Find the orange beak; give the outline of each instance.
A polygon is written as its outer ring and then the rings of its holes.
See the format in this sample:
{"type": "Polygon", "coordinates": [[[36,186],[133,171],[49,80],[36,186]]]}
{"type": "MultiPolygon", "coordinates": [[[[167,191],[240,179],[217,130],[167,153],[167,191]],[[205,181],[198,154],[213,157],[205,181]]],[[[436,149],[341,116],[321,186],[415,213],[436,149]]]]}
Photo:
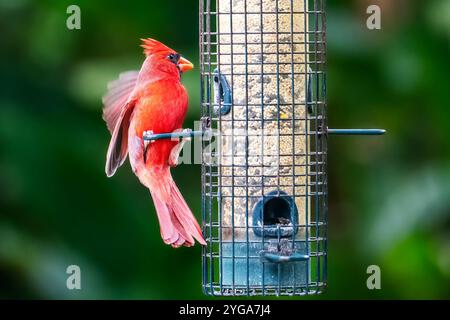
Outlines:
{"type": "Polygon", "coordinates": [[[181,72],[185,72],[193,69],[194,67],[194,65],[188,60],[182,57],[181,57],[178,62],[178,66],[181,72]]]}

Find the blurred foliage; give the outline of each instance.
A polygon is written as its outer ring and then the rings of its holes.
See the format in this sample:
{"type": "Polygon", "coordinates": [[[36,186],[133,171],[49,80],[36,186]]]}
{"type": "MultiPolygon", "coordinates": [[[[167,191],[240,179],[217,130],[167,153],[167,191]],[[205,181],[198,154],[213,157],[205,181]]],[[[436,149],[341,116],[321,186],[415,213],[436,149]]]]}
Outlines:
{"type": "MultiPolygon", "coordinates": [[[[153,36],[198,62],[198,1],[147,2],[113,1],[77,1],[82,13],[82,30],[70,31],[66,28],[66,9],[73,1],[0,0],[0,70],[0,298],[202,298],[200,246],[175,250],[161,243],[157,221],[148,191],[140,185],[126,164],[112,180],[105,177],[103,168],[109,135],[101,118],[101,98],[108,80],[114,79],[120,71],[139,68],[143,60],[138,38],[153,36]],[[65,287],[65,268],[71,264],[80,264],[83,280],[81,292],[68,291],[65,287]]],[[[389,130],[385,137],[332,138],[329,147],[329,291],[318,298],[450,298],[450,99],[449,80],[450,6],[447,0],[419,1],[358,0],[350,1],[327,0],[329,127],[381,127],[389,130]],[[369,4],[382,5],[382,31],[370,31],[365,28],[366,9],[369,4]],[[366,287],[366,267],[372,264],[380,265],[382,273],[382,290],[369,291],[366,287]]],[[[176,181],[196,215],[200,217],[200,168],[196,165],[183,165],[173,171],[176,181]]],[[[199,117],[199,69],[183,78],[190,94],[190,110],[185,123],[186,128],[199,117]]]]}

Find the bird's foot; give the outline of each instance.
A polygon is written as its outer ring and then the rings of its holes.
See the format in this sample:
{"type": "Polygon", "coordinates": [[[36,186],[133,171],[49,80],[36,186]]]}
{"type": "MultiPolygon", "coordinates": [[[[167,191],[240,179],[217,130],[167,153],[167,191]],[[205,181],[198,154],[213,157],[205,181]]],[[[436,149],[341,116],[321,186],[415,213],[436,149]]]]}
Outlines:
{"type": "Polygon", "coordinates": [[[188,128],[185,129],[184,128],[182,132],[185,133],[189,133],[189,136],[185,137],[182,138],[182,139],[184,142],[189,141],[193,140],[192,139],[190,134],[192,131],[192,129],[188,128]]]}
{"type": "Polygon", "coordinates": [[[154,134],[152,130],[148,130],[143,132],[143,138],[142,136],[144,143],[144,150],[143,155],[144,159],[144,163],[146,163],[146,157],[148,145],[155,142],[155,140],[148,140],[144,138],[150,136],[154,134]]]}
{"type": "MultiPolygon", "coordinates": [[[[192,140],[190,135],[186,137],[182,137],[180,142],[172,149],[169,157],[169,161],[168,161],[170,166],[173,167],[177,166],[180,154],[186,142],[190,141],[192,140]]],[[[189,133],[193,130],[189,129],[185,129],[181,132],[185,133],[189,133]]]]}

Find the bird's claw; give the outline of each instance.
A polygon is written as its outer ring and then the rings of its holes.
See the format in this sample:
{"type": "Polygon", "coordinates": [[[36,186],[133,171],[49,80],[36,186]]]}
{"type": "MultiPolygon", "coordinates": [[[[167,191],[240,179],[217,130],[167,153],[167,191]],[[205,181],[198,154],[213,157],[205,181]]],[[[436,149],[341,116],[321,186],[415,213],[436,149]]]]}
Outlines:
{"type": "Polygon", "coordinates": [[[145,140],[145,138],[154,134],[155,133],[151,130],[147,130],[143,132],[142,138],[145,140]]]}
{"type": "MultiPolygon", "coordinates": [[[[189,133],[189,135],[192,131],[192,129],[188,128],[185,129],[184,128],[182,132],[185,133],[189,133]]],[[[191,141],[192,139],[190,134],[189,136],[181,138],[185,141],[191,141]]]]}
{"type": "Polygon", "coordinates": [[[191,141],[191,137],[190,132],[191,134],[192,130],[188,128],[189,129],[183,129],[182,132],[185,133],[189,133],[189,135],[185,137],[184,136],[182,137],[180,142],[171,150],[171,153],[169,157],[169,165],[173,167],[177,166],[179,157],[182,150],[186,142],[191,141]]]}
{"type": "Polygon", "coordinates": [[[155,142],[154,140],[149,140],[145,139],[146,136],[150,136],[153,135],[153,131],[152,130],[148,130],[143,132],[144,151],[143,155],[144,157],[144,163],[146,163],[146,157],[147,149],[149,144],[155,142]]]}

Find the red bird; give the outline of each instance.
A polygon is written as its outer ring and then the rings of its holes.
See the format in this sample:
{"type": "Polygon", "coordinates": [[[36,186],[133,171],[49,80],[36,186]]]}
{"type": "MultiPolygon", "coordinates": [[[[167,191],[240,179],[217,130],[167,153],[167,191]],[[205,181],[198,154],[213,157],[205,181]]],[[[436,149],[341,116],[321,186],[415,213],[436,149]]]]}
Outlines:
{"type": "Polygon", "coordinates": [[[169,133],[181,128],[187,111],[188,101],[187,92],[180,80],[181,73],[193,69],[193,64],[168,47],[153,39],[142,39],[144,51],[146,58],[139,72],[131,71],[121,73],[118,79],[108,84],[108,91],[103,100],[103,117],[112,135],[107,154],[105,171],[108,177],[112,176],[123,163],[128,155],[133,171],[143,185],[149,189],[155,206],[160,226],[161,236],[164,242],[174,247],[194,245],[194,238],[201,244],[206,245],[199,226],[196,220],[172,178],[169,168],[176,166],[179,154],[183,146],[183,142],[168,140],[159,140],[152,142],[144,141],[143,137],[144,133],[169,133]]]}

